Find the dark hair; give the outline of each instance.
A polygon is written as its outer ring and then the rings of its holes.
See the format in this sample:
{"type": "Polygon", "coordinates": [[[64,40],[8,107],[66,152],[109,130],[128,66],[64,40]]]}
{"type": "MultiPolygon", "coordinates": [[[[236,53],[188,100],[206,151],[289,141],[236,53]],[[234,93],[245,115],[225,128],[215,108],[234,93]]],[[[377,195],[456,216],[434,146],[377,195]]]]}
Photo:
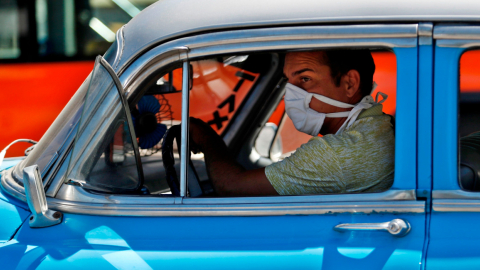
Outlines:
{"type": "Polygon", "coordinates": [[[372,89],[373,77],[375,70],[375,65],[369,49],[350,50],[344,49],[342,50],[325,50],[325,55],[324,63],[330,67],[332,77],[336,86],[340,85],[341,77],[351,70],[357,70],[360,75],[360,88],[362,97],[369,95],[372,89]]]}

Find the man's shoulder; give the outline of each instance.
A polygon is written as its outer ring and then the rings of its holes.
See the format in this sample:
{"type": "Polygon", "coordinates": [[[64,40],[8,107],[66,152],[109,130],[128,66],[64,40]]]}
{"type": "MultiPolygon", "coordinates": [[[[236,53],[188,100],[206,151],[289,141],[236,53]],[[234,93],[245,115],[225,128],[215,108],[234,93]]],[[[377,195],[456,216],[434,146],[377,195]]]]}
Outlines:
{"type": "Polygon", "coordinates": [[[355,123],[340,134],[329,134],[322,137],[315,137],[309,140],[309,147],[317,147],[320,145],[325,145],[332,149],[336,152],[340,151],[345,154],[345,151],[357,151],[361,148],[363,144],[380,143],[384,142],[388,144],[394,140],[394,133],[390,116],[385,114],[380,115],[370,116],[355,121],[355,123]]]}

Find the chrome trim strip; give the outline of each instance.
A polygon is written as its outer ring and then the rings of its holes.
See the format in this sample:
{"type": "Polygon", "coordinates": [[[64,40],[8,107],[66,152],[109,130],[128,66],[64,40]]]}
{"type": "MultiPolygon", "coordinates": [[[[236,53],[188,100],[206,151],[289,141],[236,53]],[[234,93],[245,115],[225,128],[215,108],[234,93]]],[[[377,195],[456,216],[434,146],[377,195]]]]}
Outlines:
{"type": "Polygon", "coordinates": [[[438,47],[451,47],[460,48],[479,47],[480,45],[480,40],[476,40],[468,39],[470,40],[464,39],[454,39],[452,40],[437,40],[436,43],[438,47]]]}
{"type": "Polygon", "coordinates": [[[116,34],[117,46],[116,54],[115,59],[112,65],[112,66],[115,70],[117,69],[120,62],[121,62],[121,58],[123,54],[124,45],[125,45],[124,35],[124,31],[125,25],[118,30],[116,34]]]}
{"type": "Polygon", "coordinates": [[[381,193],[347,194],[329,194],[317,195],[295,196],[282,196],[260,197],[246,197],[224,198],[184,198],[182,203],[190,205],[209,205],[232,204],[244,204],[253,203],[257,204],[280,203],[312,203],[335,202],[349,202],[382,201],[412,201],[416,200],[416,195],[415,190],[389,190],[381,193]]]}
{"type": "Polygon", "coordinates": [[[218,45],[207,47],[202,47],[194,49],[189,53],[190,60],[197,58],[219,54],[258,52],[259,51],[282,50],[306,50],[311,49],[334,48],[358,47],[370,48],[374,47],[379,48],[383,48],[404,47],[402,48],[415,47],[417,44],[417,37],[413,38],[404,38],[368,39],[326,39],[318,40],[314,39],[310,40],[292,40],[269,42],[246,43],[238,44],[232,44],[218,45]]]}
{"type": "Polygon", "coordinates": [[[418,30],[419,41],[419,45],[432,45],[433,43],[432,37],[433,35],[433,23],[429,22],[425,22],[423,23],[419,23],[418,30]]]}
{"type": "Polygon", "coordinates": [[[73,204],[78,204],[78,207],[81,207],[81,203],[87,202],[85,203],[106,204],[115,204],[136,205],[134,204],[143,205],[155,205],[174,204],[175,200],[175,197],[167,197],[139,195],[128,195],[120,194],[120,195],[89,192],[82,188],[77,186],[69,185],[62,185],[55,199],[59,201],[66,202],[73,204]]]}
{"type": "Polygon", "coordinates": [[[444,26],[440,25],[435,27],[433,33],[433,38],[436,39],[436,43],[438,47],[451,47],[464,48],[480,46],[480,26],[471,26],[462,25],[454,26],[456,25],[444,26]]]}
{"type": "Polygon", "coordinates": [[[276,28],[230,31],[197,36],[193,44],[189,43],[188,47],[192,49],[197,48],[233,44],[260,42],[272,42],[277,41],[300,40],[329,39],[349,39],[402,38],[417,38],[417,24],[406,24],[404,25],[364,25],[342,26],[312,26],[298,27],[276,28]]]}
{"type": "Polygon", "coordinates": [[[473,199],[480,200],[480,192],[472,192],[461,190],[434,190],[432,193],[432,198],[435,199],[473,199]]]}
{"type": "Polygon", "coordinates": [[[464,26],[459,25],[455,26],[456,25],[444,26],[440,25],[436,26],[433,32],[433,38],[438,40],[447,39],[451,40],[454,39],[458,40],[463,39],[480,40],[480,26],[476,26],[468,25],[470,26],[462,25],[464,26]]]}
{"type": "Polygon", "coordinates": [[[480,212],[480,200],[475,200],[453,199],[445,199],[447,200],[439,199],[441,200],[436,199],[438,200],[433,200],[433,205],[432,207],[434,212],[480,212]]]}
{"type": "Polygon", "coordinates": [[[181,161],[180,168],[180,197],[186,197],[188,171],[187,169],[189,157],[190,156],[188,140],[189,122],[189,85],[190,65],[188,60],[183,62],[182,77],[182,113],[181,117],[182,121],[181,128],[181,153],[180,157],[181,161]]]}
{"type": "Polygon", "coordinates": [[[480,212],[480,192],[470,192],[462,190],[434,190],[432,193],[433,203],[432,207],[435,212],[480,212]]]}
{"type": "Polygon", "coordinates": [[[392,213],[424,213],[425,206],[425,202],[421,201],[371,202],[362,202],[353,204],[349,203],[325,203],[317,204],[307,203],[285,204],[241,204],[233,206],[229,205],[172,205],[135,205],[113,204],[73,203],[52,199],[48,199],[49,208],[66,213],[115,216],[191,216],[271,216],[294,215],[310,215],[333,214],[349,213],[353,214],[392,213]]]}

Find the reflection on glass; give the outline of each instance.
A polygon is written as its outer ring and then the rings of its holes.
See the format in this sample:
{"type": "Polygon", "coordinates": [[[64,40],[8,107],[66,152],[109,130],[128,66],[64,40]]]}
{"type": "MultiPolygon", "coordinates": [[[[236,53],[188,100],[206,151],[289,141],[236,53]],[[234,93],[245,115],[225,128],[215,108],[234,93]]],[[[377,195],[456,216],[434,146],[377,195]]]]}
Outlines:
{"type": "Polygon", "coordinates": [[[97,63],[94,69],[88,92],[85,98],[83,111],[76,136],[68,171],[67,183],[73,182],[81,184],[88,188],[102,191],[117,192],[137,190],[139,183],[139,178],[131,134],[128,125],[126,113],[121,102],[120,96],[113,80],[103,66],[97,63]]]}

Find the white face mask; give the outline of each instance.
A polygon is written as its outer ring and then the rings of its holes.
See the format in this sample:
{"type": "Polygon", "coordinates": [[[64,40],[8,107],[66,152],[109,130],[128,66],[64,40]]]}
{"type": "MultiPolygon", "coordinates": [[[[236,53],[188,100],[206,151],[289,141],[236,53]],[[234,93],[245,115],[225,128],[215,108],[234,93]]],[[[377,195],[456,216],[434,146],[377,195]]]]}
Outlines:
{"type": "MultiPolygon", "coordinates": [[[[318,94],[310,93],[288,82],[285,87],[286,91],[285,96],[285,107],[287,115],[291,118],[296,129],[300,131],[313,136],[317,136],[319,133],[326,117],[337,118],[347,117],[347,119],[336,133],[339,134],[352,125],[355,121],[363,109],[368,109],[374,105],[383,103],[386,99],[387,95],[379,92],[377,95],[377,101],[374,101],[370,95],[366,96],[358,103],[354,105],[340,102],[318,94]],[[345,108],[352,108],[351,111],[332,113],[321,113],[314,110],[309,107],[312,97],[336,107],[345,108]],[[378,95],[382,96],[383,100],[378,103],[378,95]]],[[[377,85],[373,82],[372,93],[377,85]]]]}

